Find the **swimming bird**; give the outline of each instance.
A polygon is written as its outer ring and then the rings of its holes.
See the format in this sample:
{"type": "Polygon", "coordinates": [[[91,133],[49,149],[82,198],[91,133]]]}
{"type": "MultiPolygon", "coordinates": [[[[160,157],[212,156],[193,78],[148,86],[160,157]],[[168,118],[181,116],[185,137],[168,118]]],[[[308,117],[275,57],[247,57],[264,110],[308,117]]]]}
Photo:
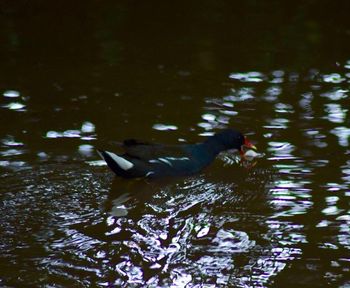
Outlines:
{"type": "Polygon", "coordinates": [[[122,146],[125,152],[123,155],[108,151],[98,150],[99,155],[104,159],[111,170],[118,176],[125,178],[159,178],[171,176],[183,176],[195,174],[212,163],[218,154],[222,151],[233,149],[239,150],[242,155],[244,147],[250,148],[256,150],[256,147],[244,136],[240,132],[233,129],[227,129],[208,137],[203,143],[189,144],[168,145],[144,142],[133,139],[129,139],[124,141],[122,146]]]}

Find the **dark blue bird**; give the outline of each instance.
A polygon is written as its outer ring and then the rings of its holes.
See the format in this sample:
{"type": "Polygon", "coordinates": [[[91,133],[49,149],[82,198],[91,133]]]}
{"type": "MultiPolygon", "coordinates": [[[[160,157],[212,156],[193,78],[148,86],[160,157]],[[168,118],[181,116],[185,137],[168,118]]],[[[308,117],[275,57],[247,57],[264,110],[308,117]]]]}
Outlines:
{"type": "Polygon", "coordinates": [[[170,145],[156,144],[138,141],[133,139],[125,140],[122,147],[126,152],[121,155],[106,151],[98,150],[99,153],[106,162],[110,169],[117,175],[124,178],[138,178],[142,177],[153,178],[158,178],[170,176],[184,176],[193,174],[198,172],[210,164],[221,151],[235,149],[243,153],[243,147],[245,146],[256,150],[255,146],[250,143],[248,139],[239,132],[232,129],[227,129],[207,138],[205,142],[194,144],[188,144],[170,145]]]}

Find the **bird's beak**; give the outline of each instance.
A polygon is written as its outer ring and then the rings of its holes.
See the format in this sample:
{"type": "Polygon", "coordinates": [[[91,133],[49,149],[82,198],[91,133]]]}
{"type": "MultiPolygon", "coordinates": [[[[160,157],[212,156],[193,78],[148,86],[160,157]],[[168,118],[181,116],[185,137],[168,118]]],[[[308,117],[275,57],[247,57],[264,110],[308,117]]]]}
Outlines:
{"type": "Polygon", "coordinates": [[[243,148],[245,147],[257,151],[257,150],[256,146],[251,143],[247,138],[248,137],[244,137],[244,143],[241,148],[241,154],[244,154],[243,148]]]}

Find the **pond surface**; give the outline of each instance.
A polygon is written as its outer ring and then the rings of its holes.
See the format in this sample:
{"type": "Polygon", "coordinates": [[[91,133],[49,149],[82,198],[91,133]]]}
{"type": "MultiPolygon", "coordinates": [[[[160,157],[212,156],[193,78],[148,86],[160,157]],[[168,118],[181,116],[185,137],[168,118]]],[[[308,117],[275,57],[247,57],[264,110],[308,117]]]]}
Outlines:
{"type": "Polygon", "coordinates": [[[148,3],[108,1],[103,5],[95,1],[64,5],[44,2],[39,5],[23,1],[1,3],[1,34],[5,44],[0,49],[2,60],[0,87],[0,272],[1,287],[341,287],[350,287],[350,122],[349,118],[350,48],[350,27],[345,20],[350,7],[331,2],[305,1],[300,6],[272,1],[264,4],[253,1],[233,5],[230,1],[215,2],[205,1],[199,6],[183,2],[171,4],[156,1],[148,3]],[[264,156],[254,161],[241,163],[236,153],[222,153],[213,164],[197,176],[159,181],[125,180],[115,177],[97,156],[95,148],[113,149],[113,143],[129,138],[168,143],[198,142],[215,132],[228,127],[239,129],[253,141],[264,156]]]}

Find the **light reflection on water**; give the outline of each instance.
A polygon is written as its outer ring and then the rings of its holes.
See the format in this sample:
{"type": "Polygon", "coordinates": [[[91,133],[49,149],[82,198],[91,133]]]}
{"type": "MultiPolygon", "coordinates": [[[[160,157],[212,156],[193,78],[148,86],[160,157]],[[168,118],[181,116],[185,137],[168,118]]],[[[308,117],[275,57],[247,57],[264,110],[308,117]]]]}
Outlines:
{"type": "Polygon", "coordinates": [[[48,131],[45,136],[45,137],[50,139],[59,138],[80,138],[87,141],[96,139],[95,130],[95,125],[88,121],[84,121],[86,122],[82,123],[81,127],[78,131],[78,129],[69,129],[62,132],[54,131],[48,131]]]}
{"type": "Polygon", "coordinates": [[[6,90],[8,91],[4,91],[3,94],[4,97],[15,98],[19,97],[20,95],[19,91],[13,90],[6,90]]]}
{"type": "MultiPolygon", "coordinates": [[[[70,164],[70,157],[54,158],[52,151],[36,151],[36,160],[26,159],[31,150],[25,140],[17,135],[6,135],[1,139],[0,168],[5,171],[1,178],[2,201],[0,227],[5,231],[1,248],[3,252],[1,258],[16,266],[17,256],[40,277],[35,280],[24,277],[19,280],[16,272],[6,272],[9,283],[19,281],[43,285],[51,285],[46,275],[58,279],[61,284],[112,286],[142,285],[170,287],[194,287],[203,283],[235,287],[265,287],[297,260],[304,259],[311,273],[316,272],[330,283],[343,284],[346,279],[349,259],[345,256],[350,248],[350,211],[349,207],[350,171],[349,153],[348,90],[338,86],[347,81],[347,76],[336,73],[321,74],[311,70],[305,81],[310,81],[309,91],[298,94],[296,101],[290,103],[283,93],[293,93],[283,84],[303,82],[301,74],[277,70],[265,74],[260,72],[232,73],[228,78],[233,82],[226,95],[206,99],[194,132],[200,135],[212,135],[213,131],[232,126],[243,127],[244,131],[267,156],[248,167],[238,165],[239,158],[234,155],[222,154],[212,168],[195,177],[162,183],[117,180],[110,186],[111,180],[104,167],[100,167],[94,152],[98,136],[95,124],[91,120],[60,130],[47,130],[41,134],[44,142],[76,140],[74,150],[79,156],[79,165],[70,164]],[[324,268],[314,268],[313,262],[326,254],[328,259],[322,259],[324,268]],[[22,171],[20,167],[35,168],[22,171]],[[92,165],[81,166],[84,161],[92,165]]],[[[180,129],[180,125],[155,123],[152,128],[163,133],[180,129]]],[[[21,93],[8,90],[2,93],[7,98],[20,97],[21,93]]],[[[1,109],[10,110],[13,103],[1,104],[1,109]]]]}
{"type": "Polygon", "coordinates": [[[11,103],[4,105],[3,108],[6,108],[12,110],[21,111],[25,111],[25,107],[26,107],[23,103],[17,102],[11,102],[11,103]]]}

